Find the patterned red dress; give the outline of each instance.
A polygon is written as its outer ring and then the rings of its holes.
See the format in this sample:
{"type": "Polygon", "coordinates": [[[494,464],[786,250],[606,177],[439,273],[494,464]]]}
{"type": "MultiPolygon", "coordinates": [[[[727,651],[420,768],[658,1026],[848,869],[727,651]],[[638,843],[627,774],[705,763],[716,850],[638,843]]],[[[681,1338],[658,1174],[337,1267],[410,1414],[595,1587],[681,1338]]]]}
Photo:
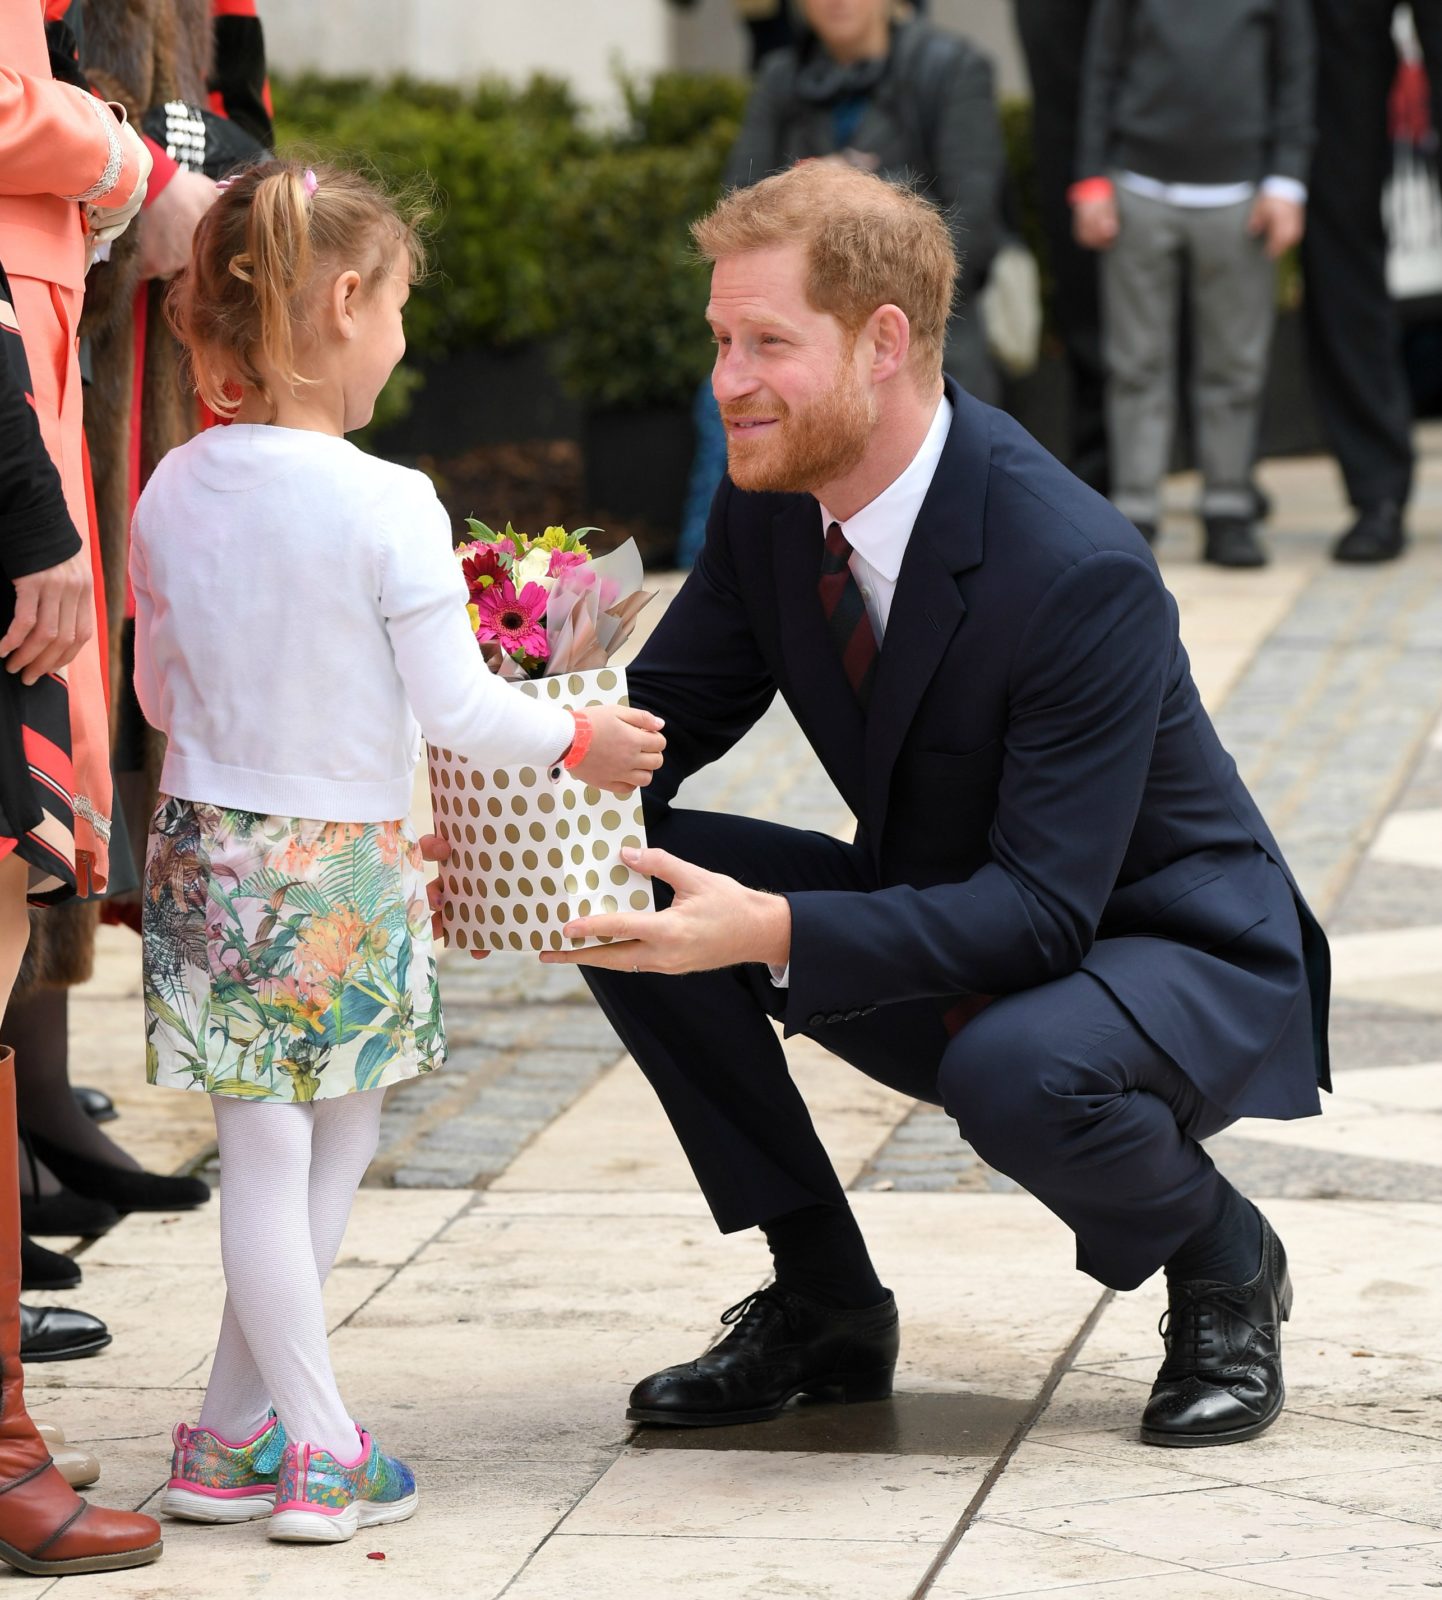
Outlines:
{"type": "MultiPolygon", "coordinates": [[[[51,672],[29,687],[17,676],[0,669],[0,860],[16,851],[28,863],[31,904],[51,904],[73,895],[76,887],[70,711],[64,674],[51,672]]],[[[46,450],[33,408],[28,367],[6,276],[0,266],[0,637],[10,627],[15,605],[14,581],[65,561],[82,550],[82,542],[71,521],[58,474],[46,450]]]]}

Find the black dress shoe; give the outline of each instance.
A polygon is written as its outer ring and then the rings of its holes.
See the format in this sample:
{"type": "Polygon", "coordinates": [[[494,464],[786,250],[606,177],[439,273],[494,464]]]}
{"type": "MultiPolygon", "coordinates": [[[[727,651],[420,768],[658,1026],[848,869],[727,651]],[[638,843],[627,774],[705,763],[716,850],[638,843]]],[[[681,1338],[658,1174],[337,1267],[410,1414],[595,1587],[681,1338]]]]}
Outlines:
{"type": "Polygon", "coordinates": [[[80,1283],[82,1276],[81,1267],[71,1257],[42,1247],[26,1235],[21,1236],[21,1290],[26,1291],[49,1291],[74,1287],[80,1283]]]}
{"type": "Polygon", "coordinates": [[[634,1421],[686,1426],[720,1426],[773,1419],[792,1398],[802,1393],[849,1403],[882,1400],[890,1396],[899,1344],[898,1312],[892,1294],[876,1306],[856,1311],[830,1308],[789,1290],[773,1286],[754,1293],[724,1313],[721,1320],[733,1331],[695,1361],[665,1369],[641,1381],[632,1391],[627,1417],[634,1421]]]}
{"type": "Polygon", "coordinates": [[[170,1177],[133,1170],[82,1157],[32,1132],[29,1137],[39,1158],[61,1182],[78,1194],[105,1201],[119,1212],[144,1211],[165,1212],[194,1209],[210,1200],[210,1189],[201,1179],[189,1177],[170,1177]]]}
{"type": "Polygon", "coordinates": [[[80,1086],[72,1086],[72,1093],[81,1110],[95,1123],[102,1123],[116,1120],[119,1115],[110,1096],[95,1088],[80,1086]]]}
{"type": "Polygon", "coordinates": [[[112,1337],[102,1320],[83,1312],[54,1307],[38,1308],[20,1304],[20,1354],[22,1362],[29,1363],[78,1359],[98,1352],[112,1342],[112,1337]]]}
{"type": "Polygon", "coordinates": [[[119,1222],[120,1214],[114,1207],[102,1200],[88,1198],[64,1188],[54,1195],[21,1196],[21,1225],[25,1233],[43,1236],[71,1236],[96,1237],[107,1232],[119,1222]]]}
{"type": "Polygon", "coordinates": [[[1203,555],[1206,562],[1230,568],[1255,568],[1265,565],[1269,558],[1256,533],[1255,526],[1250,518],[1217,516],[1205,518],[1205,542],[1203,555]]]}
{"type": "Polygon", "coordinates": [[[1167,1353],[1142,1418],[1141,1440],[1152,1445],[1192,1447],[1227,1444],[1252,1438],[1267,1429],[1281,1413],[1285,1398],[1281,1361],[1280,1324],[1290,1316],[1292,1293],[1285,1252],[1267,1220],[1262,1216],[1262,1260],[1257,1276],[1242,1286],[1200,1281],[1168,1284],[1168,1308],[1163,1325],[1167,1353]]]}
{"type": "Polygon", "coordinates": [[[1356,522],[1334,545],[1331,556],[1338,562],[1352,564],[1377,563],[1397,558],[1403,551],[1406,541],[1401,505],[1388,501],[1360,509],[1356,522]]]}

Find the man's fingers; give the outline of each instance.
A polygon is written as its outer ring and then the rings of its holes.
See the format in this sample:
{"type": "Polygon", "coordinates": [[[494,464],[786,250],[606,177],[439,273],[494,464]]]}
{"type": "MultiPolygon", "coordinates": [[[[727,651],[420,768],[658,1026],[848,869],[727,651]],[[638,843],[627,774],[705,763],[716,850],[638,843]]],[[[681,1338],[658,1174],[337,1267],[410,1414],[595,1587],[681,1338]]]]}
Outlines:
{"type": "Polygon", "coordinates": [[[419,837],[418,844],[422,859],[431,862],[444,862],[448,860],[452,852],[448,841],[444,836],[434,833],[429,833],[419,837]]]}
{"type": "Polygon", "coordinates": [[[651,848],[641,850],[626,848],[621,851],[622,858],[632,869],[645,876],[658,878],[680,892],[698,890],[710,875],[706,870],[695,866],[663,850],[651,848]]]}
{"type": "Polygon", "coordinates": [[[617,971],[649,970],[644,955],[644,946],[639,940],[567,950],[549,950],[541,952],[540,959],[543,964],[582,964],[617,971]]]}

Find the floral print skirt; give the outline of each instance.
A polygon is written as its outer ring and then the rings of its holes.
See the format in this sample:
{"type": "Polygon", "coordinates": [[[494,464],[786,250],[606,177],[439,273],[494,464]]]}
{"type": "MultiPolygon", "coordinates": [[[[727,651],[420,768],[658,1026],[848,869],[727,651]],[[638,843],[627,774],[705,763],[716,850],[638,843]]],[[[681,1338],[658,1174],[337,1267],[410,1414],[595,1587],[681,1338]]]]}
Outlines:
{"type": "Polygon", "coordinates": [[[262,815],[163,797],[151,824],[143,902],[144,992],[149,1083],[257,1100],[306,1102],[379,1087],[437,1069],[446,1055],[436,965],[418,843],[409,823],[349,824],[262,815]]]}

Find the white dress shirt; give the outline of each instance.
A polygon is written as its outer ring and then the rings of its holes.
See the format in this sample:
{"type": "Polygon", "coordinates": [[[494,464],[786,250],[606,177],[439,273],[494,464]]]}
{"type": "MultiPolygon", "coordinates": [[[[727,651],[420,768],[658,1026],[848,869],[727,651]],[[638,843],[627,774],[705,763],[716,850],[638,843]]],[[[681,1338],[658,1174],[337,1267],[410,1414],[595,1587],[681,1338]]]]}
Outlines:
{"type": "Polygon", "coordinates": [[[922,444],[904,471],[876,497],[848,520],[837,519],[823,504],[819,506],[823,539],[831,522],[837,522],[853,551],[849,564],[858,584],[879,645],[883,640],[901,565],[915,521],[935,474],[951,424],[953,407],[943,394],[922,444]]]}
{"type": "MultiPolygon", "coordinates": [[[[822,539],[832,522],[838,522],[853,552],[848,563],[858,584],[879,645],[882,643],[905,551],[923,502],[931,486],[951,426],[953,407],[943,394],[922,444],[904,471],[875,498],[846,521],[835,517],[822,503],[820,509],[822,539]]],[[[772,982],[779,988],[789,983],[789,963],[781,968],[770,966],[772,982]]]]}

